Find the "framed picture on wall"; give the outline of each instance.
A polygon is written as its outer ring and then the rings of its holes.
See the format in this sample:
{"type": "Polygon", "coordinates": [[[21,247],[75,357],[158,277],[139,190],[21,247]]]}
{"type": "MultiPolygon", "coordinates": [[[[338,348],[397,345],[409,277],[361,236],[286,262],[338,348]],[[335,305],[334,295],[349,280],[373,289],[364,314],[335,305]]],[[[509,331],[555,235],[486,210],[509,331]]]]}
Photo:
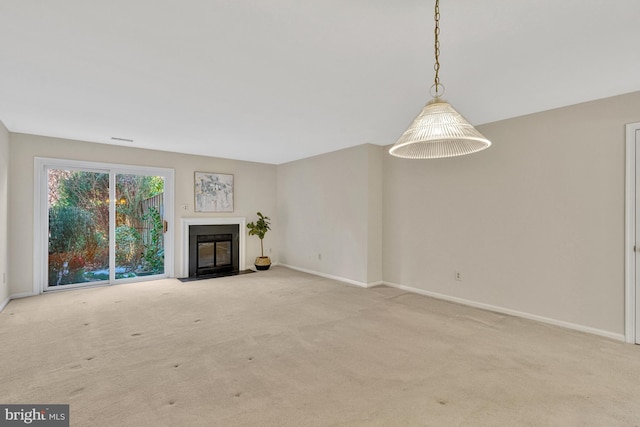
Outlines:
{"type": "Polygon", "coordinates": [[[203,172],[195,172],[195,212],[234,212],[234,206],[233,195],[234,191],[234,176],[230,174],[211,173],[203,172]]]}

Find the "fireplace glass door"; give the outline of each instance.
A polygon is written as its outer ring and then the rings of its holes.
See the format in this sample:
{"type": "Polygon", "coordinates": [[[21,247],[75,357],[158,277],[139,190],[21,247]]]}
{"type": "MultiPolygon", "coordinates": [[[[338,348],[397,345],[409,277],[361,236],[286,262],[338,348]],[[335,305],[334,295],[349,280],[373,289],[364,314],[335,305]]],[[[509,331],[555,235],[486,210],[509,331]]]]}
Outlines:
{"type": "Polygon", "coordinates": [[[228,271],[233,269],[232,260],[232,234],[211,234],[209,235],[197,235],[196,270],[196,274],[200,276],[228,271]]]}

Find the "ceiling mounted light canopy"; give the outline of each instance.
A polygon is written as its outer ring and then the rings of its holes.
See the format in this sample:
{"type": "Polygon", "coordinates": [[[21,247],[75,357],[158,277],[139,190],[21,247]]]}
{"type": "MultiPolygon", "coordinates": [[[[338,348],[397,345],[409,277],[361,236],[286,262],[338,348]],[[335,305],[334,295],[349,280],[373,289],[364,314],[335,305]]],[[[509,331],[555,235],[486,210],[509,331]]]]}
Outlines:
{"type": "Polygon", "coordinates": [[[426,159],[451,157],[469,154],[488,148],[492,143],[479,132],[447,102],[441,98],[444,92],[444,87],[439,80],[439,71],[440,67],[439,58],[439,35],[440,31],[439,22],[440,17],[439,6],[439,0],[435,1],[435,27],[434,31],[435,39],[434,51],[435,55],[435,79],[431,90],[433,99],[427,103],[421,112],[389,151],[390,154],[398,157],[414,159],[426,159]]]}

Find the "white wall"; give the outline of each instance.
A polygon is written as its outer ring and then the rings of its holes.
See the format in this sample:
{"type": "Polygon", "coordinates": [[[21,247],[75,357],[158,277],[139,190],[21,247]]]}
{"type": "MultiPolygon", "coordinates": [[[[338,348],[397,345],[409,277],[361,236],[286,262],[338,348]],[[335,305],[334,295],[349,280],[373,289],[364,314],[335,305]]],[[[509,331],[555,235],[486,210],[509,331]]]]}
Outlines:
{"type": "Polygon", "coordinates": [[[9,167],[9,147],[10,135],[4,124],[0,120],[0,311],[8,301],[9,295],[9,286],[8,255],[9,251],[8,234],[8,214],[7,207],[9,203],[8,189],[9,167]]]}
{"type": "MultiPolygon", "coordinates": [[[[11,134],[10,150],[11,178],[9,185],[9,221],[11,225],[9,233],[9,262],[11,266],[11,295],[19,295],[33,292],[33,224],[34,157],[43,157],[169,168],[175,169],[175,215],[173,229],[175,246],[174,273],[179,276],[181,269],[181,252],[179,247],[181,240],[180,217],[246,217],[248,222],[255,220],[257,211],[273,217],[272,230],[265,239],[265,251],[274,247],[273,262],[279,261],[275,250],[278,246],[278,224],[276,216],[276,166],[258,163],[115,146],[22,134],[11,134]],[[234,213],[194,213],[194,171],[228,173],[234,175],[234,213]],[[187,212],[180,207],[185,204],[189,206],[187,212]]],[[[251,266],[254,258],[260,254],[259,240],[253,236],[247,236],[246,266],[251,266]]]]}
{"type": "Polygon", "coordinates": [[[489,124],[478,127],[494,144],[489,150],[463,157],[426,161],[404,160],[388,156],[384,158],[383,268],[385,281],[448,296],[591,328],[606,335],[620,337],[624,334],[624,225],[625,123],[640,121],[640,92],[628,94],[489,124]],[[454,279],[455,271],[462,272],[462,282],[454,279]]]}
{"type": "Polygon", "coordinates": [[[361,145],[355,147],[284,164],[278,166],[278,217],[281,228],[281,262],[289,266],[337,277],[362,284],[379,283],[382,274],[381,263],[381,175],[382,147],[370,145],[361,145]]]}

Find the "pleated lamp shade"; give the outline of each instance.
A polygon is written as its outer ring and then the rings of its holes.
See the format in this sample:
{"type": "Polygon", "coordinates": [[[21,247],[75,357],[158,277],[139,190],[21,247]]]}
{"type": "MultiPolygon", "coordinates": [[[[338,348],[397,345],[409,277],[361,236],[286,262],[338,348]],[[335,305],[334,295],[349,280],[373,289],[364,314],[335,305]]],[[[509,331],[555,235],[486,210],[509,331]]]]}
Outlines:
{"type": "Polygon", "coordinates": [[[492,143],[479,132],[447,102],[439,98],[435,98],[430,101],[389,151],[391,155],[403,158],[418,159],[426,159],[451,157],[469,154],[488,148],[492,143]]]}

